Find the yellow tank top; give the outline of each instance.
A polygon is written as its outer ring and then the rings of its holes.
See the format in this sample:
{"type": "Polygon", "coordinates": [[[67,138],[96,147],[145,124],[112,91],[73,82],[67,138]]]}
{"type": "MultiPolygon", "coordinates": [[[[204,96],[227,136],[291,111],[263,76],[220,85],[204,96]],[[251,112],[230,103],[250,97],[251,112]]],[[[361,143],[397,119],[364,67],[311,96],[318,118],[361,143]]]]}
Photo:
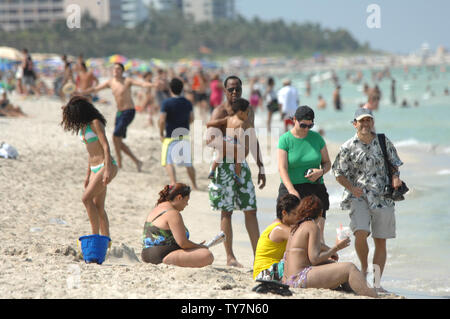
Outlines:
{"type": "Polygon", "coordinates": [[[269,239],[269,235],[275,227],[281,224],[280,222],[275,222],[267,227],[263,232],[260,237],[258,241],[255,256],[254,266],[253,273],[253,280],[263,270],[268,269],[272,264],[277,263],[282,259],[286,248],[287,241],[276,243],[269,239]]]}

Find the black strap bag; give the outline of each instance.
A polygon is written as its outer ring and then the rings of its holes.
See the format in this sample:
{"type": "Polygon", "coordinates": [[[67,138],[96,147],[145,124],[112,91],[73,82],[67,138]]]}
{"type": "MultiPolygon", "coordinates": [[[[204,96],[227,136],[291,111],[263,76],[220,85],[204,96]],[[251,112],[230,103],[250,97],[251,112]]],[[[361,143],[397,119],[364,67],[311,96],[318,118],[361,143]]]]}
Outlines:
{"type": "Polygon", "coordinates": [[[377,134],[380,145],[384,156],[385,164],[388,176],[389,184],[385,186],[385,192],[384,197],[393,199],[395,201],[401,201],[405,199],[404,196],[409,190],[406,184],[402,180],[402,185],[396,189],[392,187],[392,171],[394,170],[393,165],[389,162],[387,154],[385,139],[385,134],[377,134]]]}

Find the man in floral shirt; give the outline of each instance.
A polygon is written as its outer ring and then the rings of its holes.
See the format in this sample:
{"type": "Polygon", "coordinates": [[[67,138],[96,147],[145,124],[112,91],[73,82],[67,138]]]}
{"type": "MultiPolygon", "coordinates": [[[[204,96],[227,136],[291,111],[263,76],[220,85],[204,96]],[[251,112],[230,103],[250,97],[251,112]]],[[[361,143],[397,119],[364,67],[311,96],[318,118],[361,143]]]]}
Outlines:
{"type": "MultiPolygon", "coordinates": [[[[345,210],[350,210],[350,227],[355,236],[355,248],[361,263],[362,273],[367,274],[369,249],[367,239],[371,232],[375,245],[375,250],[373,260],[375,275],[374,279],[380,279],[385,266],[387,253],[386,248],[386,239],[395,237],[395,224],[394,201],[389,198],[385,197],[385,188],[389,183],[383,155],[377,136],[374,132],[374,118],[370,109],[360,108],[355,112],[353,123],[357,134],[342,145],[338,154],[332,166],[332,170],[338,182],[345,188],[341,208],[345,210]]],[[[394,166],[392,187],[396,188],[400,187],[402,183],[399,177],[398,167],[403,164],[399,158],[395,148],[390,140],[386,137],[386,145],[389,162],[394,166]]],[[[378,292],[383,292],[383,288],[379,287],[378,292]]]]}

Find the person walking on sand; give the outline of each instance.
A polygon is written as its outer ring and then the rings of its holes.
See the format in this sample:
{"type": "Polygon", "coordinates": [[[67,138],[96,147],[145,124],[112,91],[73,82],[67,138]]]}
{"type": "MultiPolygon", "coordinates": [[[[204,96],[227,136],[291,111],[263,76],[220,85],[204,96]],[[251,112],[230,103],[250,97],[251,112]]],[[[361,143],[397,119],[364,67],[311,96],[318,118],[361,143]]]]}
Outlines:
{"type": "Polygon", "coordinates": [[[157,202],[156,206],[152,209],[147,218],[144,225],[143,240],[143,248],[141,254],[142,260],[147,263],[158,264],[162,263],[182,267],[194,267],[198,268],[207,266],[212,264],[214,260],[214,256],[211,252],[203,243],[197,244],[188,239],[190,234],[184,223],[181,213],[188,205],[191,190],[189,186],[181,183],[177,183],[173,185],[167,185],[159,193],[160,197],[157,202]]]}
{"type": "Polygon", "coordinates": [[[110,154],[110,149],[108,141],[105,134],[105,129],[106,121],[102,114],[84,97],[76,96],[71,98],[67,105],[62,107],[63,113],[63,118],[61,124],[66,132],[67,131],[78,134],[81,140],[86,146],[89,156],[87,174],[84,184],[84,192],[82,198],[84,204],[91,224],[92,234],[99,234],[110,237],[109,224],[108,218],[105,209],[105,202],[107,189],[107,185],[113,180],[118,171],[117,164],[110,154]]]}
{"type": "MultiPolygon", "coordinates": [[[[360,261],[363,274],[367,275],[369,250],[367,239],[371,233],[374,240],[375,248],[373,259],[374,279],[380,279],[384,269],[387,257],[386,240],[396,236],[394,200],[386,196],[385,187],[390,183],[384,163],[384,157],[377,136],[374,132],[374,118],[370,110],[363,108],[358,108],[354,114],[353,125],[356,130],[355,136],[345,142],[341,147],[332,166],[332,171],[338,182],[345,188],[341,208],[345,210],[350,210],[350,227],[355,236],[355,248],[360,261]]],[[[404,164],[398,156],[397,152],[391,141],[386,137],[386,146],[388,158],[394,169],[392,173],[392,188],[399,188],[402,184],[398,167],[404,164]]],[[[383,291],[380,285],[379,291],[383,291]]]]}
{"type": "Polygon", "coordinates": [[[191,147],[191,143],[189,137],[189,131],[190,125],[194,120],[193,106],[190,101],[181,96],[183,89],[183,83],[179,78],[175,78],[170,81],[169,86],[171,91],[172,97],[163,101],[160,114],[159,123],[160,138],[162,143],[161,160],[162,167],[164,166],[172,184],[176,184],[176,174],[174,164],[181,166],[185,166],[189,177],[192,183],[194,190],[197,190],[195,170],[192,164],[191,147]]]}
{"type": "MultiPolygon", "coordinates": [[[[233,178],[234,174],[234,161],[231,159],[219,164],[216,176],[211,182],[208,188],[211,207],[212,209],[221,211],[221,229],[226,235],[224,243],[227,259],[227,265],[231,266],[242,267],[235,257],[232,246],[233,235],[232,228],[232,215],[234,210],[238,209],[244,211],[246,230],[248,232],[254,255],[259,237],[259,229],[258,225],[255,189],[254,185],[252,181],[250,168],[245,160],[241,165],[241,177],[244,181],[242,186],[238,185],[233,178]]],[[[242,81],[236,76],[230,76],[225,79],[224,84],[225,101],[219,106],[214,109],[210,121],[221,119],[234,114],[231,105],[238,99],[242,97],[242,81]]],[[[254,113],[251,107],[249,111],[245,126],[250,136],[250,141],[249,145],[245,144],[245,159],[250,151],[255,159],[259,169],[258,178],[259,189],[265,187],[266,179],[258,140],[254,133],[254,113]]],[[[226,132],[221,132],[220,136],[212,136],[211,131],[218,132],[218,128],[209,128],[207,132],[207,144],[210,144],[215,138],[222,139],[226,132]]],[[[227,141],[223,141],[223,149],[225,149],[227,141]]]]}
{"type": "Polygon", "coordinates": [[[28,96],[30,91],[32,91],[37,97],[41,96],[37,88],[36,83],[37,76],[35,71],[33,61],[30,54],[29,55],[28,49],[24,48],[22,52],[24,57],[21,66],[23,70],[23,86],[25,95],[28,96]]]}
{"type": "Polygon", "coordinates": [[[140,81],[123,76],[124,70],[124,66],[120,63],[115,63],[113,69],[113,77],[105,82],[95,87],[90,88],[80,92],[82,95],[100,91],[107,88],[111,88],[114,97],[117,105],[117,110],[115,122],[115,127],[113,135],[113,140],[117,159],[118,167],[122,169],[122,151],[130,157],[136,165],[138,172],[140,172],[143,164],[132,152],[128,146],[123,141],[126,136],[127,128],[131,123],[135,116],[135,106],[132,98],[131,89],[132,85],[148,88],[156,86],[153,83],[140,81]]]}

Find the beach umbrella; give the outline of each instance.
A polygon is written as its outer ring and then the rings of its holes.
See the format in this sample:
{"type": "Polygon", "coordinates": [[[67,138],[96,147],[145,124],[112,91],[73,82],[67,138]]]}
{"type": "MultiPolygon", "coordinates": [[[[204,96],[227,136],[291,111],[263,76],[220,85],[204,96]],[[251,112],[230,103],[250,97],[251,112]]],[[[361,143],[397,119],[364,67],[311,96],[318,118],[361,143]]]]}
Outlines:
{"type": "Polygon", "coordinates": [[[145,63],[141,63],[138,67],[137,70],[141,72],[147,72],[151,70],[151,67],[149,65],[145,63]]]}
{"type": "Polygon", "coordinates": [[[166,63],[163,61],[159,59],[152,58],[151,60],[151,64],[157,67],[164,68],[166,67],[166,63]]]}
{"type": "Polygon", "coordinates": [[[0,57],[0,71],[7,71],[11,69],[12,69],[13,65],[13,64],[10,60],[2,59],[0,57]]]}
{"type": "Polygon", "coordinates": [[[112,63],[119,63],[124,64],[126,63],[128,59],[124,56],[116,54],[109,57],[109,62],[112,63]]]}
{"type": "Polygon", "coordinates": [[[1,58],[12,61],[21,61],[23,58],[23,53],[18,50],[14,48],[10,47],[0,47],[0,58],[1,58]]]}

